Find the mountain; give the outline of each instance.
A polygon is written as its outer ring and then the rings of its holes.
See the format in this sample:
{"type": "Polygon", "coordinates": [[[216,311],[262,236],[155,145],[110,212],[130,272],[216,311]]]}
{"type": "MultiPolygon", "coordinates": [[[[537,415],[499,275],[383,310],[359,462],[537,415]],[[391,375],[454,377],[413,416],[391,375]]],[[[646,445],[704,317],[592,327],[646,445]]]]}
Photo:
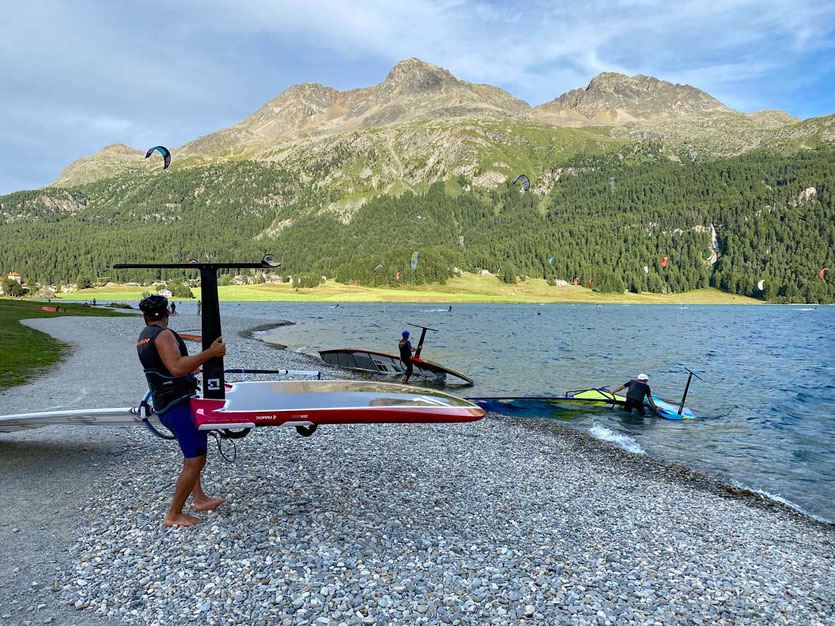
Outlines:
{"type": "Polygon", "coordinates": [[[731,109],[708,94],[691,86],[676,84],[643,75],[630,76],[614,73],[602,73],[591,80],[587,87],[570,91],[552,101],[534,108],[530,115],[532,119],[563,127],[607,127],[609,136],[641,142],[656,142],[663,146],[663,152],[670,158],[701,159],[742,154],[757,149],[770,149],[784,153],[834,142],[833,116],[802,121],[783,111],[759,111],[748,114],[731,109]]]}
{"type": "Polygon", "coordinates": [[[467,117],[490,118],[515,116],[530,109],[528,104],[495,87],[470,83],[457,79],[446,70],[410,58],[395,65],[382,83],[371,87],[342,92],[316,83],[306,83],[292,86],[235,126],[186,143],[180,150],[179,158],[213,159],[222,154],[235,153],[250,156],[271,155],[275,147],[301,140],[380,128],[428,118],[434,120],[467,117]]]}
{"type": "Polygon", "coordinates": [[[143,151],[133,149],[123,144],[114,144],[105,147],[93,155],[80,158],[66,168],[52,186],[61,187],[71,187],[78,184],[131,172],[145,172],[150,171],[150,163],[145,162],[143,151]]]}
{"type": "MultiPolygon", "coordinates": [[[[378,193],[396,193],[460,175],[470,176],[475,187],[494,188],[523,171],[533,179],[536,193],[545,193],[550,187],[549,173],[579,154],[658,152],[672,159],[699,159],[741,154],[761,147],[787,152],[833,141],[831,122],[805,124],[784,112],[772,111],[747,114],[732,110],[702,90],[649,77],[604,73],[592,79],[587,87],[567,92],[552,101],[533,108],[500,88],[460,80],[446,70],[413,58],[396,64],[381,84],[343,92],[314,82],[293,85],[236,125],[192,140],[174,151],[174,169],[242,159],[280,163],[312,184],[330,189],[336,197],[369,198],[378,193]],[[319,176],[323,170],[330,172],[325,180],[319,176]]],[[[125,173],[153,173],[159,169],[158,160],[143,161],[141,153],[119,144],[70,164],[53,185],[70,187],[125,173]]]]}
{"type": "Polygon", "coordinates": [[[636,122],[649,122],[663,118],[677,117],[708,113],[729,113],[733,111],[708,94],[691,86],[671,83],[643,75],[629,76],[616,73],[602,73],[591,80],[587,87],[570,91],[549,102],[533,109],[532,117],[548,122],[556,126],[610,126],[636,122]]]}

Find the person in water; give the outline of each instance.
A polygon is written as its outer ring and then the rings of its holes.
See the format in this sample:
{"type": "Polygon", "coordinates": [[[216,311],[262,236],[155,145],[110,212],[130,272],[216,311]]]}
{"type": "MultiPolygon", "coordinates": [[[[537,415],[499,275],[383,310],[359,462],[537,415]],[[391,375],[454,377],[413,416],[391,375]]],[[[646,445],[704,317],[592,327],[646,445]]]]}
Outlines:
{"type": "Polygon", "coordinates": [[[206,463],[207,443],[207,432],[199,432],[191,419],[189,399],[195,390],[198,368],[211,359],[223,357],[227,350],[220,337],[206,350],[190,357],[185,344],[179,335],[168,327],[169,314],[168,301],[163,295],[149,295],[140,302],[139,307],[143,313],[146,326],[141,332],[136,345],[139,358],[144,370],[151,393],[154,409],[162,424],[175,435],[184,457],[183,468],[177,481],[172,502],[163,522],[165,526],[190,526],[201,522],[199,518],[182,512],[189,495],[193,495],[193,504],[195,511],[207,511],[215,509],[227,499],[211,498],[203,490],[200,477],[206,463]]]}
{"type": "Polygon", "coordinates": [[[645,415],[644,402],[644,397],[656,412],[657,408],[652,398],[650,386],[648,384],[648,376],[645,374],[639,374],[637,378],[627,382],[613,390],[612,395],[624,389],[628,389],[624,408],[627,413],[631,413],[634,408],[640,416],[645,415]]]}
{"type": "Polygon", "coordinates": [[[415,351],[409,340],[410,335],[409,331],[402,331],[402,337],[398,345],[401,360],[405,369],[404,376],[401,382],[404,384],[408,382],[413,373],[412,354],[415,351]]]}
{"type": "Polygon", "coordinates": [[[172,316],[175,315],[177,315],[176,310],[176,304],[173,300],[170,304],[170,311],[172,316]]]}

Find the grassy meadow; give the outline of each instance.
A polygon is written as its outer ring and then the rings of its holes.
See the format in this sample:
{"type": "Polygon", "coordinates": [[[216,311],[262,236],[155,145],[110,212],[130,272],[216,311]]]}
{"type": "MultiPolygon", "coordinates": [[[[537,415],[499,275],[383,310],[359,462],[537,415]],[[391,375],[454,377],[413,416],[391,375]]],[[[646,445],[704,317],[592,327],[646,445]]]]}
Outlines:
{"type": "MultiPolygon", "coordinates": [[[[395,288],[340,284],[330,280],[316,288],[298,289],[289,284],[235,285],[218,287],[220,299],[224,301],[311,301],[334,302],[386,302],[501,303],[530,302],[665,304],[761,304],[761,301],[709,288],[677,294],[663,294],[601,293],[579,286],[556,287],[542,279],[529,279],[510,285],[503,283],[495,276],[464,274],[449,280],[447,284],[406,285],[395,288]]],[[[148,287],[111,286],[102,288],[88,289],[65,295],[65,299],[82,300],[139,300],[148,287]]],[[[201,289],[195,288],[194,293],[199,300],[201,289]]]]}

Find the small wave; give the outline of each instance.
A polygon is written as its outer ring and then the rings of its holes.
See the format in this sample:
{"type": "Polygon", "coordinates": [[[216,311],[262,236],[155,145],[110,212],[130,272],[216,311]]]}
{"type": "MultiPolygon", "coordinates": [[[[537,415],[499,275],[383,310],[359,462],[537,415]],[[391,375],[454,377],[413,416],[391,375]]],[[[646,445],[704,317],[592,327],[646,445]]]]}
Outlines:
{"type": "Polygon", "coordinates": [[[613,443],[618,447],[635,454],[645,454],[645,452],[637,442],[631,438],[621,433],[616,432],[598,424],[594,424],[589,432],[595,438],[613,443]]]}
{"type": "Polygon", "coordinates": [[[817,521],[830,524],[835,523],[835,521],[814,514],[807,511],[800,506],[778,494],[775,494],[762,489],[752,489],[740,484],[736,483],[732,486],[743,489],[748,489],[772,501],[782,504],[808,517],[817,521]]]}
{"type": "Polygon", "coordinates": [[[445,308],[441,309],[422,309],[421,312],[444,312],[448,311],[448,308],[445,308]]]}
{"type": "Polygon", "coordinates": [[[817,309],[811,308],[800,308],[799,311],[813,311],[817,309]]]}

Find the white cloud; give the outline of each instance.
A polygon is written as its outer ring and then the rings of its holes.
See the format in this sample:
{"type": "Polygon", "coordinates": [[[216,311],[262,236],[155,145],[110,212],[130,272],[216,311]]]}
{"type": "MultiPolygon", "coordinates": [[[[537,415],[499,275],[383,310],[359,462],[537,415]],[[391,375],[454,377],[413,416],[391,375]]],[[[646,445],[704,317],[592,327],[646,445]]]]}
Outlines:
{"type": "Polygon", "coordinates": [[[213,17],[240,29],[274,33],[282,37],[304,37],[350,55],[372,55],[392,62],[414,56],[443,65],[467,79],[506,85],[516,94],[537,104],[581,85],[601,71],[643,73],[676,80],[675,76],[700,78],[700,87],[732,93],[734,84],[758,79],[787,67],[799,57],[832,46],[835,23],[835,3],[776,0],[727,0],[719,4],[697,0],[681,2],[620,0],[579,3],[526,2],[513,6],[507,3],[437,0],[354,1],[312,0],[303,3],[266,0],[228,0],[222,13],[213,17]]]}

